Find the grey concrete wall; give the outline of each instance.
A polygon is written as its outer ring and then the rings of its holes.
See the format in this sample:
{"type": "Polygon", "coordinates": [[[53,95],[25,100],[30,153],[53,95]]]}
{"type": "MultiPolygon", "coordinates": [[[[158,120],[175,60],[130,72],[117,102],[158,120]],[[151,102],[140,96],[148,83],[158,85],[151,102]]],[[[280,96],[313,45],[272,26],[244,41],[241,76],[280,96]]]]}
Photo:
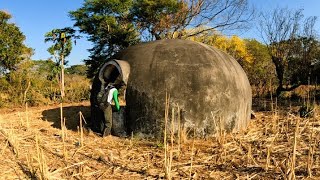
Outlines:
{"type": "Polygon", "coordinates": [[[246,127],[250,118],[252,98],[250,85],[245,73],[239,64],[232,57],[221,51],[203,44],[184,40],[161,40],[157,41],[133,46],[117,54],[114,58],[128,61],[131,67],[131,72],[129,77],[126,97],[127,101],[128,124],[133,132],[141,132],[160,136],[163,130],[166,91],[170,96],[170,106],[175,107],[179,106],[181,110],[183,125],[188,129],[196,129],[197,136],[210,136],[215,134],[217,129],[221,127],[229,132],[238,130],[246,127]]]}

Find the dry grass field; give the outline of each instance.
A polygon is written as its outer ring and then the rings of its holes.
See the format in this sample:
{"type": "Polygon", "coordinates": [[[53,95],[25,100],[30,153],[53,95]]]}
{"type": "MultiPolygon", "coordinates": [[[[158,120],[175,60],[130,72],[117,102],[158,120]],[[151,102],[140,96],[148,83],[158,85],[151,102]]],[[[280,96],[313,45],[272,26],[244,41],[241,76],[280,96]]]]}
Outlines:
{"type": "Polygon", "coordinates": [[[110,137],[102,138],[79,127],[80,119],[79,110],[83,113],[86,118],[89,114],[89,103],[69,104],[64,109],[66,120],[65,127],[61,131],[60,122],[59,106],[16,109],[0,109],[0,179],[161,179],[165,178],[180,179],[308,179],[320,179],[320,116],[316,115],[311,118],[301,118],[297,116],[294,110],[277,110],[261,112],[256,112],[256,118],[250,122],[248,129],[238,133],[228,134],[220,131],[217,137],[199,140],[190,138],[183,141],[177,141],[177,137],[168,137],[167,145],[164,145],[163,141],[147,139],[142,136],[137,135],[126,138],[110,137]]]}

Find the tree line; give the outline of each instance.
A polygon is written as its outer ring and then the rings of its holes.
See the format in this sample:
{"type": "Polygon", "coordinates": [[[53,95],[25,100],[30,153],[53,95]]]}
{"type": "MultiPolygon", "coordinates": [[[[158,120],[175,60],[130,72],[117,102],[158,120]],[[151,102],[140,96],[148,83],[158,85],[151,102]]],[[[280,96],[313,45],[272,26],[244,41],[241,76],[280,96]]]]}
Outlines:
{"type": "Polygon", "coordinates": [[[302,85],[317,83],[319,60],[319,42],[315,28],[317,16],[305,17],[302,9],[292,10],[285,8],[277,8],[270,12],[260,13],[255,13],[255,9],[251,7],[247,0],[220,0],[216,1],[202,0],[127,0],[123,1],[115,0],[106,2],[102,0],[85,1],[82,7],[69,13],[71,17],[75,22],[75,26],[88,36],[88,40],[94,43],[94,47],[90,50],[91,56],[85,61],[89,68],[88,77],[94,76],[96,70],[104,60],[110,58],[116,52],[131,45],[146,41],[162,39],[189,39],[205,43],[223,50],[234,56],[247,72],[251,83],[254,87],[265,86],[267,81],[271,81],[273,86],[277,86],[275,94],[280,96],[283,91],[290,91],[302,85]],[[223,33],[248,27],[253,22],[257,22],[262,42],[251,40],[242,40],[236,36],[232,36],[228,42],[223,33]]]}
{"type": "MultiPolygon", "coordinates": [[[[76,39],[80,38],[79,34],[84,34],[94,46],[89,50],[90,56],[84,60],[86,66],[73,66],[66,75],[68,79],[71,74],[84,78],[84,73],[91,79],[101,64],[111,57],[117,52],[129,46],[143,42],[164,39],[185,39],[204,43],[222,50],[234,57],[244,69],[247,74],[256,96],[262,96],[270,93],[274,93],[279,96],[285,91],[291,91],[302,85],[317,84],[319,75],[320,45],[315,26],[317,17],[305,17],[302,10],[292,10],[285,8],[277,8],[270,12],[264,13],[257,13],[247,0],[156,0],[84,0],[82,7],[68,13],[70,17],[74,22],[74,27],[66,27],[50,30],[45,34],[44,41],[53,43],[47,50],[52,56],[52,60],[40,61],[31,61],[33,50],[24,44],[24,36],[17,26],[8,22],[12,15],[0,10],[0,67],[1,93],[0,100],[4,101],[5,97],[11,97],[12,89],[18,91],[20,102],[31,100],[32,89],[38,92],[37,88],[45,88],[37,95],[51,98],[63,93],[51,89],[48,96],[47,87],[38,87],[38,83],[50,84],[56,88],[60,88],[62,75],[59,71],[67,63],[67,59],[61,65],[61,61],[68,57],[72,49],[72,45],[76,43],[76,39]],[[251,39],[243,39],[235,35],[231,36],[227,35],[234,30],[247,30],[253,22],[257,22],[261,40],[251,39]],[[271,87],[275,87],[275,93],[271,87]],[[86,68],[86,73],[82,70],[86,68]],[[82,71],[78,75],[77,71],[82,71]]],[[[90,82],[87,78],[86,91],[83,95],[88,97],[90,82]]]]}
{"type": "MultiPolygon", "coordinates": [[[[16,65],[15,69],[5,74],[0,75],[0,108],[5,107],[20,106],[26,103],[31,106],[54,104],[59,103],[61,99],[60,82],[56,62],[50,60],[25,60],[16,65]]],[[[66,68],[65,85],[66,83],[65,94],[65,103],[80,102],[85,100],[89,100],[90,80],[86,76],[86,66],[82,65],[74,65],[66,68]]]]}

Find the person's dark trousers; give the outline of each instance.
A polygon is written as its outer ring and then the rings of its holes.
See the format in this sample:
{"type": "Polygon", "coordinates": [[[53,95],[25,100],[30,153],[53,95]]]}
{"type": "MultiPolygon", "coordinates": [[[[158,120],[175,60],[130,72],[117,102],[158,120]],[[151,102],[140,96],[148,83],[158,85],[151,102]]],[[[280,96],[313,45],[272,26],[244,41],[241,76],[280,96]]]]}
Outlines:
{"type": "Polygon", "coordinates": [[[103,133],[102,136],[104,136],[102,137],[107,136],[111,134],[112,124],[112,109],[111,105],[108,104],[104,109],[103,112],[104,110],[104,118],[105,120],[104,125],[104,129],[102,133],[103,133]]]}

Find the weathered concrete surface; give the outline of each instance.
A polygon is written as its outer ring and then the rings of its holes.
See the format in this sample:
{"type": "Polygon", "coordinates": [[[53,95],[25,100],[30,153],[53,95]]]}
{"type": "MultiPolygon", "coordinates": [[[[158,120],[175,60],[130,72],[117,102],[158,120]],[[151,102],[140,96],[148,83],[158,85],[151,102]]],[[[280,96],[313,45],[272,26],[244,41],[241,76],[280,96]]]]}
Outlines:
{"type": "Polygon", "coordinates": [[[209,136],[215,134],[218,128],[223,128],[229,132],[238,130],[246,127],[250,118],[252,98],[250,85],[246,75],[242,68],[232,57],[221,51],[203,44],[184,40],[160,40],[129,47],[125,50],[115,55],[115,59],[125,60],[131,65],[131,72],[128,80],[126,97],[127,105],[127,116],[129,128],[134,132],[139,132],[151,134],[158,136],[163,132],[165,103],[166,91],[170,96],[170,107],[180,106],[183,126],[188,129],[195,129],[197,136],[209,136]]]}

